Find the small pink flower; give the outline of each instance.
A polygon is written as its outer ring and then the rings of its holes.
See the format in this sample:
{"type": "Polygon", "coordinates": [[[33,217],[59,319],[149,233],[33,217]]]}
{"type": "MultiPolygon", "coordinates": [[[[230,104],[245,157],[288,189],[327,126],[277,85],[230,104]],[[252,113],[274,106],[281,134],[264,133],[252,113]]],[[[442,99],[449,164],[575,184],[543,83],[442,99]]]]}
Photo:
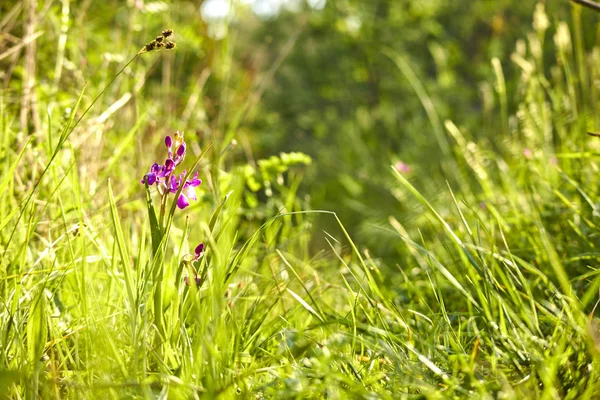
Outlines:
{"type": "Polygon", "coordinates": [[[394,166],[399,172],[408,174],[409,173],[412,171],[412,168],[407,164],[401,161],[397,161],[394,166]]]}
{"type": "Polygon", "coordinates": [[[528,148],[524,148],[523,151],[523,156],[527,159],[531,159],[533,155],[532,150],[528,148]]]}

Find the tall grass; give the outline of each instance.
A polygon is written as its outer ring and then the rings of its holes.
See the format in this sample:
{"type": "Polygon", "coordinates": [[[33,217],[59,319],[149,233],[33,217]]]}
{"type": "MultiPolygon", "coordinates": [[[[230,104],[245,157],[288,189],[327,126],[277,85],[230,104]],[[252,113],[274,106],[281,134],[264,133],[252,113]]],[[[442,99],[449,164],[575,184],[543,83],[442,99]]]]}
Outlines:
{"type": "MultiPolygon", "coordinates": [[[[397,215],[389,215],[389,224],[372,228],[383,238],[392,238],[397,261],[391,266],[351,238],[335,211],[314,211],[298,192],[305,156],[290,154],[237,166],[228,157],[250,146],[232,141],[243,127],[242,113],[229,131],[222,130],[228,107],[250,110],[265,87],[253,86],[242,104],[231,104],[227,77],[234,35],[226,37],[210,71],[197,71],[199,84],[186,92],[188,104],[198,102],[211,73],[221,76],[223,112],[207,136],[189,134],[188,172],[198,168],[204,181],[198,201],[182,211],[173,208],[161,237],[151,235],[157,224],[147,212],[153,198],[139,182],[168,132],[187,129],[177,115],[155,116],[159,110],[175,109],[169,70],[181,61],[172,54],[151,52],[126,63],[151,36],[140,43],[115,43],[104,75],[89,76],[72,65],[66,55],[75,34],[69,32],[69,1],[63,1],[60,24],[51,23],[58,14],[36,22],[58,35],[54,80],[38,79],[36,112],[46,118],[40,129],[21,124],[12,89],[3,90],[0,100],[0,194],[0,395],[9,398],[386,398],[595,398],[600,392],[598,371],[599,325],[594,314],[600,291],[597,164],[598,140],[585,134],[597,128],[597,98],[598,52],[584,53],[577,24],[557,23],[549,55],[540,51],[542,38],[551,36],[542,23],[509,60],[493,59],[498,100],[496,114],[498,141],[478,141],[456,121],[439,121],[425,88],[400,54],[382,53],[399,67],[399,79],[409,79],[426,112],[445,155],[441,161],[449,183],[421,181],[394,168],[380,173],[395,176],[396,184],[385,189],[420,213],[408,224],[397,215]],[[184,284],[194,273],[183,261],[201,240],[208,248],[198,267],[204,283],[200,286],[184,284]],[[511,62],[523,71],[516,93],[508,93],[502,72],[511,62]],[[317,219],[330,219],[340,228],[334,232],[314,232],[311,224],[317,219]],[[162,63],[162,96],[152,96],[153,68],[162,63]],[[518,97],[518,110],[509,110],[507,96],[518,97]],[[89,80],[85,91],[76,90],[79,75],[89,80]],[[324,249],[310,247],[315,236],[323,237],[324,249]],[[432,186],[443,187],[435,198],[425,195],[432,186]],[[69,67],[73,82],[60,77],[69,67]]],[[[138,21],[132,13],[129,28],[138,21]]]]}

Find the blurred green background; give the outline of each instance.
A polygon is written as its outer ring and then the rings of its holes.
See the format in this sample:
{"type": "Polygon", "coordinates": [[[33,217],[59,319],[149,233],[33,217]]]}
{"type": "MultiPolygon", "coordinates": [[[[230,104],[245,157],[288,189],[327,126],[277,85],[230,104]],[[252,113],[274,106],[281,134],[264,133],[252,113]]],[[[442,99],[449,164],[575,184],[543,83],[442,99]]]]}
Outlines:
{"type": "MultiPolygon", "coordinates": [[[[224,150],[234,138],[238,145],[229,150],[223,166],[250,165],[281,152],[302,151],[314,159],[312,164],[298,173],[304,175],[298,194],[306,207],[336,211],[357,241],[384,257],[398,253],[381,228],[392,214],[404,222],[416,219],[422,210],[398,200],[389,189],[396,183],[389,167],[400,161],[407,165],[409,179],[432,200],[446,188],[444,182],[455,185],[456,165],[443,161],[451,147],[442,124],[448,118],[481,143],[487,143],[502,155],[504,140],[516,127],[514,97],[522,70],[509,59],[535,32],[532,27],[537,1],[339,0],[254,0],[238,1],[220,0],[163,2],[139,1],[2,1],[4,40],[0,52],[10,47],[11,38],[24,36],[21,13],[31,3],[36,7],[38,23],[36,84],[38,101],[50,102],[52,108],[68,108],[86,81],[90,88],[82,101],[89,102],[96,90],[163,27],[174,28],[177,51],[142,58],[119,79],[125,87],[113,86],[97,110],[107,109],[128,88],[134,96],[114,113],[120,123],[103,127],[102,136],[117,137],[133,127],[142,113],[149,119],[142,127],[138,151],[150,151],[166,131],[182,130],[200,143],[215,142],[215,152],[224,150]],[[501,59],[508,96],[500,106],[491,58],[501,59]],[[154,99],[154,104],[140,106],[135,100],[139,95],[154,99]],[[432,104],[425,107],[419,92],[426,93],[432,104]],[[61,43],[60,33],[67,31],[69,40],[61,43]],[[72,93],[55,90],[58,86],[72,88],[72,93]],[[65,56],[59,67],[54,59],[65,56]]],[[[19,107],[23,71],[14,54],[0,60],[0,71],[7,107],[19,107]]],[[[596,14],[589,12],[579,15],[583,29],[582,46],[589,49],[596,34],[596,14]]],[[[553,19],[572,19],[569,1],[542,2],[553,19]]],[[[147,161],[141,152],[126,170],[136,174],[147,161]]],[[[265,203],[270,192],[263,187],[248,201],[265,203]]],[[[27,119],[26,131],[43,122],[45,115],[27,119]]],[[[319,218],[319,228],[336,229],[319,218]]],[[[314,242],[322,239],[321,229],[315,229],[314,242]]],[[[552,51],[543,51],[545,58],[553,59],[552,51]]],[[[552,46],[551,40],[541,41],[543,47],[552,46]]],[[[546,36],[555,34],[552,23],[546,36]]],[[[277,210],[262,210],[272,216],[277,210]]]]}

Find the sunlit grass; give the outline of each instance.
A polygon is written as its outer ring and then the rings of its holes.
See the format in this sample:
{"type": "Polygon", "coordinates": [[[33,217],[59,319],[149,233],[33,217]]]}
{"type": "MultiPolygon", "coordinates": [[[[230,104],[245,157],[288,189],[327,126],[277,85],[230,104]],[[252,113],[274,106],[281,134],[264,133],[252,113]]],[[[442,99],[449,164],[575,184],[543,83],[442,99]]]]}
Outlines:
{"type": "MultiPolygon", "coordinates": [[[[299,187],[309,156],[292,152],[254,162],[248,144],[234,140],[246,114],[260,96],[261,86],[232,105],[227,86],[222,89],[223,108],[238,106],[234,127],[202,137],[189,128],[186,168],[189,176],[197,169],[203,182],[196,202],[180,211],[167,195],[164,218],[153,219],[150,204],[160,209],[159,197],[139,183],[153,161],[164,159],[163,136],[187,128],[177,114],[154,115],[172,108],[144,87],[154,63],[165,63],[164,71],[175,68],[168,52],[138,51],[155,36],[112,50],[123,56],[114,71],[90,79],[84,91],[57,78],[52,89],[62,97],[41,96],[37,112],[48,111],[41,129],[25,135],[7,90],[0,100],[0,194],[0,393],[8,398],[351,398],[593,398],[600,392],[598,354],[600,333],[594,313],[600,287],[597,164],[598,142],[584,132],[596,129],[598,88],[582,84],[598,77],[597,53],[588,54],[584,64],[572,54],[584,53],[561,26],[555,37],[555,60],[547,73],[535,37],[513,55],[513,62],[524,71],[516,93],[507,93],[502,66],[510,61],[494,59],[499,141],[492,143],[462,129],[460,121],[440,121],[426,90],[401,55],[389,50],[382,57],[398,66],[398,78],[409,80],[430,121],[444,156],[440,161],[447,183],[393,168],[379,172],[395,180],[385,190],[416,213],[409,224],[399,215],[389,215],[388,224],[373,226],[373,232],[392,242],[396,260],[390,264],[353,239],[336,210],[313,210],[299,187]],[[206,252],[192,271],[189,259],[199,241],[206,244],[206,252]],[[313,222],[327,218],[336,231],[316,232],[313,222]],[[506,96],[518,97],[517,113],[509,115],[506,96]],[[249,156],[245,166],[234,161],[241,147],[249,156]],[[186,284],[198,273],[202,285],[186,284]]],[[[222,41],[223,52],[210,73],[199,73],[199,83],[212,73],[227,76],[232,55],[227,49],[231,36],[222,41]]],[[[202,97],[203,84],[185,93],[187,103],[202,97]]]]}

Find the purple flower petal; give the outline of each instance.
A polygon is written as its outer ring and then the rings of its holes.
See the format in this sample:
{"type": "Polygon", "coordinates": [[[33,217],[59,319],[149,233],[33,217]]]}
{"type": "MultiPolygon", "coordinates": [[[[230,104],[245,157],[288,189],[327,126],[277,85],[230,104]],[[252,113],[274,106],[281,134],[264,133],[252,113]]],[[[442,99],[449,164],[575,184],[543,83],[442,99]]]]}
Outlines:
{"type": "Polygon", "coordinates": [[[169,159],[173,157],[172,144],[173,146],[173,140],[170,136],[166,136],[165,139],[165,144],[167,147],[169,159]]]}
{"type": "Polygon", "coordinates": [[[150,172],[145,175],[144,176],[141,182],[141,183],[145,184],[146,182],[150,186],[157,182],[158,178],[158,174],[160,171],[160,167],[157,163],[153,164],[150,170],[150,172]]]}
{"type": "Polygon", "coordinates": [[[183,209],[189,206],[190,203],[189,202],[186,196],[182,193],[179,197],[177,201],[177,206],[179,209],[183,209]]]}
{"type": "Polygon", "coordinates": [[[168,188],[171,193],[176,193],[178,189],[177,178],[176,180],[175,176],[171,175],[171,178],[169,184],[169,188],[168,188]]]}
{"type": "Polygon", "coordinates": [[[198,176],[198,172],[196,171],[193,178],[185,183],[185,187],[186,187],[190,186],[195,187],[199,186],[202,182],[201,180],[197,178],[198,176]]]}
{"type": "Polygon", "coordinates": [[[205,247],[204,243],[200,243],[195,249],[195,260],[199,259],[202,254],[204,251],[204,247],[205,247]]]}
{"type": "Polygon", "coordinates": [[[171,174],[174,168],[175,168],[175,164],[172,159],[168,159],[165,161],[165,165],[162,168],[161,175],[162,173],[161,177],[165,177],[170,174],[171,174]]]}
{"type": "Polygon", "coordinates": [[[181,157],[185,154],[186,148],[186,147],[185,143],[183,143],[178,147],[177,152],[177,154],[180,158],[181,157]]]}
{"type": "Polygon", "coordinates": [[[150,173],[146,175],[146,180],[149,186],[152,186],[155,182],[156,184],[157,179],[156,175],[151,173],[150,173]]]}
{"type": "Polygon", "coordinates": [[[185,194],[186,197],[191,200],[196,201],[197,199],[195,190],[193,186],[187,186],[189,187],[184,187],[183,191],[182,189],[182,194],[185,194]]]}

